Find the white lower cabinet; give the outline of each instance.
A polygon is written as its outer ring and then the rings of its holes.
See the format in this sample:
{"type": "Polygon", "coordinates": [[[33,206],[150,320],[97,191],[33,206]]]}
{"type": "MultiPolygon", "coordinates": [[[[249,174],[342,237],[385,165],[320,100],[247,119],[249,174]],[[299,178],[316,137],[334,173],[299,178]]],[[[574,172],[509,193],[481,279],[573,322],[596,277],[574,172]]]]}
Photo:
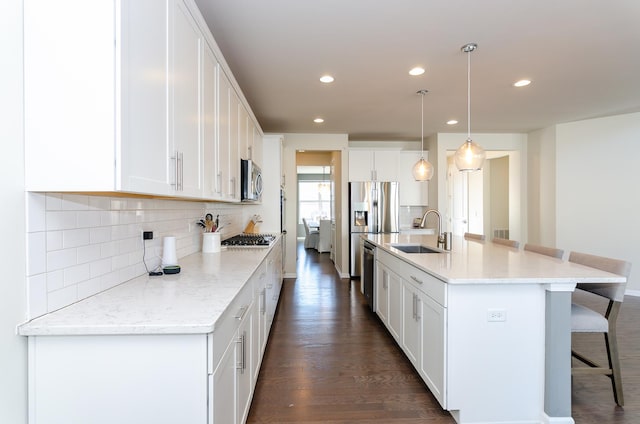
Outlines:
{"type": "Polygon", "coordinates": [[[134,334],[29,336],[29,424],[81,423],[104,424],[135,424],[139,423],[170,424],[178,423],[241,424],[246,421],[272,320],[267,319],[268,311],[275,311],[281,285],[282,253],[277,243],[216,322],[214,332],[206,334],[134,334]]]}
{"type": "Polygon", "coordinates": [[[445,283],[436,279],[410,264],[377,248],[376,256],[377,266],[376,294],[378,307],[377,312],[381,319],[403,350],[442,407],[446,409],[446,335],[447,325],[446,290],[445,283]]]}

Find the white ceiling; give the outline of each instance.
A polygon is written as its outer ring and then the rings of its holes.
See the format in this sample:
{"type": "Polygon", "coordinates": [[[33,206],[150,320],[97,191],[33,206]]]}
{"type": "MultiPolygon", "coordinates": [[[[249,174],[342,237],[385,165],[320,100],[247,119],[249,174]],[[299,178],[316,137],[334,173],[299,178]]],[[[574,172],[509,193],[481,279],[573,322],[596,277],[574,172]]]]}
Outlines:
{"type": "Polygon", "coordinates": [[[471,132],[526,132],[559,123],[640,110],[640,0],[327,0],[314,2],[306,0],[196,0],[215,38],[263,130],[278,133],[348,133],[350,140],[420,140],[420,89],[430,90],[425,97],[425,137],[436,132],[466,132],[467,55],[459,49],[471,41],[479,46],[471,56],[471,132]],[[425,66],[426,74],[416,77],[408,76],[408,70],[417,65],[425,66]],[[524,77],[534,82],[528,87],[516,89],[511,84],[524,77]],[[327,85],[319,82],[319,76],[332,73],[336,81],[327,85]],[[453,117],[461,122],[453,127],[444,123],[453,117]],[[314,124],[312,119],[319,116],[325,119],[324,124],[314,124]]]}

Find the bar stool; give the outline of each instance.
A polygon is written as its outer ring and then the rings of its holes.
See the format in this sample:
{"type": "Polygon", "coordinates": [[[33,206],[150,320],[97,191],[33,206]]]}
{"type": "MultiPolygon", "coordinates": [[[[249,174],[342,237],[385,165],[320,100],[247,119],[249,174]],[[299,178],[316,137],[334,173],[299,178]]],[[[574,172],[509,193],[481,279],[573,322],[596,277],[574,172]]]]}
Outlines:
{"type": "MultiPolygon", "coordinates": [[[[616,323],[620,308],[623,301],[626,284],[596,283],[582,283],[577,285],[577,288],[600,296],[609,300],[607,308],[604,315],[585,306],[573,303],[571,310],[572,332],[579,333],[603,333],[608,359],[608,367],[599,364],[572,349],[572,357],[587,365],[586,367],[572,367],[572,375],[581,374],[604,374],[611,378],[614,400],[619,406],[623,406],[624,402],[617,339],[616,323]]],[[[628,278],[631,268],[631,264],[625,261],[576,252],[570,252],[569,261],[623,276],[628,278]]]]}
{"type": "Polygon", "coordinates": [[[511,240],[502,238],[494,237],[492,240],[493,243],[499,244],[511,247],[518,248],[519,246],[519,242],[515,240],[511,240]]]}
{"type": "Polygon", "coordinates": [[[478,240],[482,241],[485,240],[485,236],[481,234],[478,234],[466,232],[465,234],[464,232],[464,237],[465,239],[478,240]]]}
{"type": "Polygon", "coordinates": [[[524,246],[524,250],[533,252],[560,259],[564,256],[564,250],[550,247],[526,243],[524,246]]]}

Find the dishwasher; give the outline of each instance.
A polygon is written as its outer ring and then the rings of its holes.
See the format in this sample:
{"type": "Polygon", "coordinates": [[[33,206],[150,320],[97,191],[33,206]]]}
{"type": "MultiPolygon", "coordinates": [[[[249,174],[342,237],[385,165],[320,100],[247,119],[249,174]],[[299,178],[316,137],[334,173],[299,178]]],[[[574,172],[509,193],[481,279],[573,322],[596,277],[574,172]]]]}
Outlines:
{"type": "Polygon", "coordinates": [[[364,240],[362,254],[363,258],[362,267],[363,291],[369,307],[373,311],[375,311],[374,306],[374,290],[375,268],[375,246],[364,240]]]}

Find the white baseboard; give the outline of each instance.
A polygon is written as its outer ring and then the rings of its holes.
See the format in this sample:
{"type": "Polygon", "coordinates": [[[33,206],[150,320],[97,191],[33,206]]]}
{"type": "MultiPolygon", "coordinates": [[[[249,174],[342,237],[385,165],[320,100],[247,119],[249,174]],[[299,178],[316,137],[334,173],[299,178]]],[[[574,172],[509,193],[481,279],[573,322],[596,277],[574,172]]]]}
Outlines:
{"type": "Polygon", "coordinates": [[[626,290],[625,293],[625,295],[631,296],[640,297],[640,290],[626,290]]]}

